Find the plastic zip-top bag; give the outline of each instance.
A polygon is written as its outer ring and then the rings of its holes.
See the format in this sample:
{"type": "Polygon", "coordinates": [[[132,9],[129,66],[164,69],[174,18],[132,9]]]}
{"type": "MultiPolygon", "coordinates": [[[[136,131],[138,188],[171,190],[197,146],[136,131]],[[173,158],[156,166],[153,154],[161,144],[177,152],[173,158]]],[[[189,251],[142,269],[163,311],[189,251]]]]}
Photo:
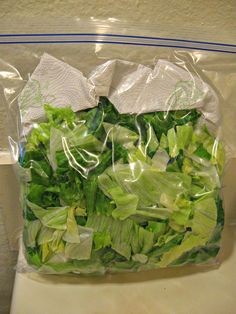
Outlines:
{"type": "Polygon", "coordinates": [[[0,49],[10,51],[5,60],[1,59],[0,71],[3,90],[2,94],[10,120],[7,131],[12,159],[15,163],[21,184],[21,202],[23,213],[23,249],[24,257],[20,258],[19,269],[47,273],[77,273],[81,274],[144,270],[191,264],[216,263],[225,217],[227,225],[233,221],[230,213],[224,214],[221,190],[224,170],[230,159],[234,157],[236,148],[235,107],[233,100],[233,86],[229,83],[235,68],[236,45],[154,37],[129,34],[86,33],[67,34],[12,34],[0,36],[0,49]]]}

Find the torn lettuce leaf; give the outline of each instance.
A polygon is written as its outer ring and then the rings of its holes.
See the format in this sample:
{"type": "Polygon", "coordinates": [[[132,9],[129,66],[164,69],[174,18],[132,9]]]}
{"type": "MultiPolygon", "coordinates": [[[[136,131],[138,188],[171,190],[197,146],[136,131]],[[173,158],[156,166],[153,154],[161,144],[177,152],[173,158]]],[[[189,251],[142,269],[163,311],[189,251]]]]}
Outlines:
{"type": "Polygon", "coordinates": [[[176,260],[183,254],[191,250],[195,247],[198,247],[203,245],[206,243],[206,239],[205,239],[193,234],[187,234],[181,243],[182,244],[173,247],[168,251],[163,254],[160,260],[160,262],[157,262],[157,265],[162,268],[165,267],[169,265],[176,260]]]}
{"type": "Polygon", "coordinates": [[[112,245],[111,237],[109,233],[107,232],[96,232],[94,235],[94,243],[95,249],[96,251],[107,247],[112,245]]]}
{"type": "Polygon", "coordinates": [[[160,203],[160,198],[163,190],[168,195],[174,198],[178,195],[186,193],[190,190],[191,184],[191,177],[182,173],[168,172],[161,172],[154,167],[152,167],[145,163],[141,162],[138,162],[130,164],[114,164],[112,168],[108,168],[105,173],[98,177],[98,182],[99,186],[103,192],[107,195],[109,195],[108,189],[108,185],[99,184],[104,180],[104,176],[107,174],[111,181],[110,185],[115,185],[115,183],[123,189],[123,190],[138,196],[139,198],[139,206],[148,206],[158,204],[160,203]]]}
{"type": "Polygon", "coordinates": [[[23,235],[24,240],[27,246],[31,248],[35,247],[36,245],[36,238],[42,226],[40,221],[39,220],[35,220],[33,221],[26,221],[24,230],[23,235]]]}
{"type": "Polygon", "coordinates": [[[183,254],[190,251],[194,248],[200,247],[205,245],[210,239],[216,226],[217,222],[217,208],[214,199],[210,198],[203,198],[194,202],[194,215],[190,223],[191,228],[192,232],[187,232],[183,240],[180,245],[172,248],[167,252],[163,254],[163,255],[158,263],[159,267],[165,267],[169,265],[176,260],[183,254]]]}
{"type": "Polygon", "coordinates": [[[158,148],[159,146],[159,142],[155,133],[152,126],[149,124],[147,131],[147,139],[145,149],[147,153],[149,156],[153,156],[158,148]]]}
{"type": "Polygon", "coordinates": [[[79,239],[80,239],[79,243],[71,243],[67,241],[67,242],[65,246],[65,256],[70,259],[83,260],[87,260],[90,258],[91,254],[93,239],[93,230],[85,227],[79,226],[77,228],[79,232],[79,239]]]}
{"type": "Polygon", "coordinates": [[[121,188],[119,186],[108,191],[114,201],[116,205],[116,207],[112,212],[112,217],[118,219],[123,220],[136,213],[136,211],[139,199],[137,195],[133,195],[128,193],[123,192],[121,188]]]}
{"type": "Polygon", "coordinates": [[[86,226],[100,233],[106,233],[110,235],[112,249],[129,260],[131,256],[132,250],[136,253],[146,253],[152,248],[154,235],[153,233],[135,224],[131,219],[127,219],[123,221],[113,219],[115,218],[99,215],[89,216],[86,226]]]}
{"type": "Polygon", "coordinates": [[[80,243],[80,237],[78,228],[77,223],[75,217],[75,208],[72,207],[68,209],[68,210],[66,231],[63,236],[63,240],[70,243],[80,243]]]}
{"type": "Polygon", "coordinates": [[[191,222],[191,228],[193,233],[200,236],[205,238],[210,239],[211,235],[212,235],[217,223],[217,208],[215,200],[211,198],[204,197],[194,202],[193,209],[194,207],[194,213],[193,218],[191,222]]]}
{"type": "Polygon", "coordinates": [[[159,148],[155,153],[153,157],[152,158],[152,166],[159,170],[160,171],[166,171],[167,166],[170,159],[169,155],[168,154],[165,149],[159,148]]]}
{"type": "Polygon", "coordinates": [[[116,143],[124,145],[123,144],[133,143],[138,140],[139,137],[138,134],[132,131],[127,128],[120,125],[116,125],[105,122],[104,121],[103,126],[110,141],[116,143]]]}
{"type": "Polygon", "coordinates": [[[183,150],[190,144],[193,132],[193,128],[192,125],[181,125],[176,127],[177,133],[177,145],[180,150],[183,150]]]}
{"type": "Polygon", "coordinates": [[[38,245],[42,245],[42,244],[51,242],[53,239],[53,234],[55,230],[56,229],[46,227],[44,226],[43,225],[39,233],[37,241],[38,245]]]}
{"type": "Polygon", "coordinates": [[[109,216],[97,215],[89,216],[86,225],[86,227],[92,228],[95,232],[109,232],[111,238],[112,244],[112,248],[118,253],[130,260],[131,252],[131,248],[130,244],[132,237],[133,221],[127,219],[122,222],[120,220],[116,220],[109,216]]]}
{"type": "Polygon", "coordinates": [[[174,128],[173,128],[169,130],[168,131],[167,135],[168,145],[170,157],[176,157],[179,153],[179,147],[176,133],[174,128]]]}
{"type": "Polygon", "coordinates": [[[27,204],[31,209],[36,217],[40,220],[43,225],[48,227],[50,228],[54,228],[60,230],[66,230],[66,226],[68,211],[68,207],[59,207],[44,209],[41,207],[28,201],[27,204]]]}

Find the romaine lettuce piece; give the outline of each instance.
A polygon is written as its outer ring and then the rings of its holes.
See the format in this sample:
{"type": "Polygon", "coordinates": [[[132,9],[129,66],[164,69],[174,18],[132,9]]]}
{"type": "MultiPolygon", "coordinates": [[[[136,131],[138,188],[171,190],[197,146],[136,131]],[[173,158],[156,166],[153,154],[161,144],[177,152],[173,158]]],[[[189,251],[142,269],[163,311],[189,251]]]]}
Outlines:
{"type": "Polygon", "coordinates": [[[166,171],[167,166],[170,159],[169,155],[168,154],[165,149],[159,148],[154,155],[152,159],[152,166],[156,168],[161,171],[166,171]]]}
{"type": "Polygon", "coordinates": [[[192,220],[190,224],[192,232],[187,232],[181,244],[175,247],[171,248],[168,252],[164,253],[160,260],[157,264],[161,267],[165,267],[169,265],[176,260],[183,254],[190,251],[194,248],[197,248],[206,244],[210,239],[216,226],[217,220],[217,208],[214,199],[210,198],[203,198],[194,202],[194,215],[192,220]]]}
{"type": "Polygon", "coordinates": [[[138,140],[139,137],[138,134],[132,131],[127,128],[120,125],[115,125],[110,123],[104,122],[103,125],[108,137],[110,140],[111,141],[115,143],[122,144],[133,143],[138,140]]]}
{"type": "Polygon", "coordinates": [[[180,150],[182,149],[183,150],[190,144],[193,132],[193,127],[190,125],[181,125],[176,127],[177,133],[177,145],[180,150]]]}
{"type": "Polygon", "coordinates": [[[27,204],[31,209],[35,215],[41,222],[44,226],[46,226],[50,228],[54,228],[60,230],[66,230],[66,226],[68,211],[68,207],[59,207],[44,209],[41,207],[28,201],[27,200],[27,204]]]}
{"type": "MultiPolygon", "coordinates": [[[[117,183],[123,190],[136,195],[139,197],[139,203],[138,207],[154,205],[159,203],[161,195],[164,191],[168,195],[174,198],[179,195],[186,193],[190,190],[191,186],[191,177],[182,173],[168,172],[160,172],[159,170],[144,163],[138,162],[130,164],[114,164],[112,168],[107,168],[106,173],[110,178],[112,182],[111,184],[117,183]]],[[[104,180],[103,174],[98,180],[99,187],[103,190],[104,194],[109,195],[108,193],[107,186],[101,184],[100,182],[104,180]]]]}
{"type": "Polygon", "coordinates": [[[79,232],[80,242],[78,243],[71,243],[67,242],[65,245],[65,255],[67,258],[79,260],[86,260],[90,259],[92,247],[93,239],[93,231],[92,229],[79,226],[78,228],[79,232]]]}
{"type": "Polygon", "coordinates": [[[24,240],[27,246],[32,248],[36,246],[36,238],[40,230],[42,225],[40,221],[39,220],[36,220],[32,221],[26,221],[23,234],[24,240]]]}
{"type": "Polygon", "coordinates": [[[179,153],[179,149],[177,137],[176,133],[174,128],[173,128],[169,130],[167,134],[168,144],[169,152],[171,158],[176,157],[179,153]]]}
{"type": "Polygon", "coordinates": [[[168,251],[163,254],[160,260],[160,262],[157,262],[157,265],[162,268],[165,267],[169,265],[176,260],[183,254],[191,250],[196,247],[202,246],[206,243],[206,239],[205,239],[193,234],[187,234],[181,244],[173,247],[168,251]]]}
{"type": "Polygon", "coordinates": [[[136,213],[136,211],[139,199],[137,195],[126,193],[118,186],[109,190],[109,193],[114,201],[116,205],[116,209],[113,210],[112,215],[113,218],[123,220],[136,213]]]}
{"type": "Polygon", "coordinates": [[[68,209],[68,210],[66,231],[63,236],[63,240],[70,243],[80,243],[80,239],[79,232],[77,224],[75,217],[75,208],[72,207],[68,209]]]}

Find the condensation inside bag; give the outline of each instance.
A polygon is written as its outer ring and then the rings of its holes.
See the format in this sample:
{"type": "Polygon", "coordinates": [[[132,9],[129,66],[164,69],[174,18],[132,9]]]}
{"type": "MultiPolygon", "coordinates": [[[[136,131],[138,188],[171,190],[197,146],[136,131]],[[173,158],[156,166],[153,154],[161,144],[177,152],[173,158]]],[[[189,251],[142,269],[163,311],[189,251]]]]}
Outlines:
{"type": "Polygon", "coordinates": [[[21,256],[18,270],[36,270],[47,273],[95,273],[133,271],[188,264],[200,264],[215,258],[219,250],[221,234],[224,222],[224,214],[220,197],[221,179],[225,162],[225,150],[230,156],[230,147],[221,143],[221,124],[218,96],[211,86],[202,80],[197,72],[193,73],[164,59],[159,59],[153,69],[143,65],[121,60],[110,60],[98,66],[87,78],[77,69],[47,54],[43,54],[39,64],[29,79],[18,99],[22,119],[23,131],[21,138],[19,159],[22,188],[22,202],[24,214],[24,229],[23,236],[25,256],[30,268],[21,256]]]}

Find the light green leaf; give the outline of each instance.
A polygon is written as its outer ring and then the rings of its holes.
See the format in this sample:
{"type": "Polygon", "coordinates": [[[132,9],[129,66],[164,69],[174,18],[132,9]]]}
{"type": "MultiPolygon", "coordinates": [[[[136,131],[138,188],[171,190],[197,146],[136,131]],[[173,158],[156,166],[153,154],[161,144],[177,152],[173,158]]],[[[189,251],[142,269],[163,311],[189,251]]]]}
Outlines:
{"type": "Polygon", "coordinates": [[[88,129],[83,122],[77,125],[71,132],[71,130],[67,130],[65,134],[65,138],[68,143],[69,143],[71,147],[76,146],[78,146],[82,149],[89,151],[98,152],[100,152],[105,149],[105,148],[104,144],[100,141],[93,135],[89,133],[88,129]]]}
{"type": "Polygon", "coordinates": [[[146,217],[147,221],[149,218],[153,218],[165,220],[168,219],[173,211],[173,209],[168,208],[164,208],[153,206],[142,206],[136,211],[136,215],[137,215],[141,216],[146,217]]]}
{"type": "Polygon", "coordinates": [[[95,250],[99,250],[101,249],[112,245],[111,237],[109,233],[105,232],[96,232],[94,235],[94,240],[95,250]]]}
{"type": "Polygon", "coordinates": [[[132,131],[125,127],[104,122],[103,125],[106,132],[110,140],[115,143],[121,144],[134,143],[139,138],[138,134],[132,131]]]}
{"type": "Polygon", "coordinates": [[[118,185],[116,188],[112,188],[109,192],[116,205],[116,209],[113,210],[112,214],[113,218],[123,220],[130,216],[131,215],[135,214],[137,208],[138,202],[139,199],[137,195],[125,193],[118,185]]]}
{"type": "Polygon", "coordinates": [[[191,225],[192,229],[192,233],[187,233],[184,239],[181,244],[175,247],[171,248],[168,252],[164,253],[158,265],[161,267],[165,267],[167,266],[180,257],[183,253],[187,252],[196,247],[200,246],[205,245],[212,235],[214,230],[216,226],[217,214],[217,209],[213,198],[203,198],[197,201],[196,201],[194,205],[194,209],[195,213],[191,225]]]}
{"type": "Polygon", "coordinates": [[[80,242],[81,243],[66,243],[65,248],[65,255],[67,258],[79,260],[86,260],[90,259],[92,247],[93,239],[93,231],[92,229],[79,226],[80,242]]]}
{"type": "Polygon", "coordinates": [[[174,247],[170,249],[170,250],[163,254],[160,260],[160,262],[157,262],[157,265],[162,268],[167,266],[169,265],[177,259],[184,253],[187,252],[196,247],[204,245],[206,243],[206,239],[200,237],[196,235],[190,234],[188,234],[184,239],[181,244],[174,247]]]}
{"type": "Polygon", "coordinates": [[[28,201],[27,200],[27,204],[31,209],[36,217],[40,220],[43,225],[49,227],[49,228],[53,228],[61,230],[66,230],[66,226],[68,211],[68,207],[57,207],[49,208],[46,210],[39,206],[35,204],[28,201]]]}
{"type": "Polygon", "coordinates": [[[53,169],[54,170],[56,170],[57,166],[56,157],[56,151],[59,151],[63,149],[62,140],[62,139],[64,135],[62,131],[58,129],[52,127],[50,130],[50,140],[49,147],[48,158],[53,169]]]}
{"type": "Polygon", "coordinates": [[[170,219],[175,223],[182,226],[185,226],[189,220],[189,219],[191,212],[191,208],[187,208],[183,209],[175,210],[171,215],[170,219]]]}
{"type": "Polygon", "coordinates": [[[55,230],[53,234],[52,241],[53,242],[49,244],[51,250],[56,253],[60,253],[64,252],[64,244],[62,240],[64,233],[64,231],[59,230],[55,230]]]}
{"type": "Polygon", "coordinates": [[[26,246],[34,248],[36,244],[36,238],[38,234],[41,227],[41,223],[39,220],[35,220],[33,221],[27,222],[25,226],[23,235],[24,237],[24,241],[26,245],[26,246]]]}
{"type": "Polygon", "coordinates": [[[163,148],[164,149],[168,147],[168,141],[167,136],[163,133],[162,133],[160,141],[160,148],[163,148]]]}
{"type": "Polygon", "coordinates": [[[159,236],[165,233],[166,231],[167,223],[165,222],[149,221],[148,223],[147,230],[151,231],[152,232],[156,235],[159,236]]]}
{"type": "Polygon", "coordinates": [[[141,249],[141,253],[145,254],[149,252],[153,246],[154,238],[154,233],[147,230],[141,227],[139,227],[138,231],[139,245],[141,249]]]}
{"type": "Polygon", "coordinates": [[[151,125],[149,124],[147,131],[147,143],[145,149],[147,152],[147,148],[150,152],[153,152],[154,153],[157,149],[159,145],[159,142],[153,129],[151,125]]]}
{"type": "Polygon", "coordinates": [[[167,137],[168,141],[169,153],[172,158],[176,157],[179,153],[179,149],[178,144],[176,133],[173,127],[172,129],[168,130],[167,137]]]}
{"type": "Polygon", "coordinates": [[[156,168],[160,171],[166,171],[167,166],[170,159],[168,154],[167,153],[165,149],[159,148],[154,155],[152,159],[152,166],[156,168]]]}
{"type": "Polygon", "coordinates": [[[178,148],[184,150],[190,143],[192,137],[193,131],[193,127],[190,125],[181,125],[176,127],[177,131],[177,142],[178,148]]]}
{"type": "Polygon", "coordinates": [[[118,253],[125,257],[129,260],[131,255],[131,247],[130,243],[133,236],[133,226],[134,224],[132,220],[128,219],[121,222],[120,220],[116,220],[111,217],[102,215],[90,215],[87,221],[86,226],[93,229],[96,232],[101,232],[101,233],[105,232],[110,234],[112,244],[112,248],[118,253]]]}
{"type": "Polygon", "coordinates": [[[194,214],[193,219],[191,224],[192,230],[193,233],[202,237],[208,239],[210,238],[216,226],[217,220],[217,209],[214,198],[209,197],[211,198],[204,198],[204,197],[194,202],[194,214]]]}
{"type": "MultiPolygon", "coordinates": [[[[138,210],[141,207],[152,206],[159,203],[162,192],[174,199],[179,195],[183,194],[189,191],[191,187],[191,177],[185,174],[178,172],[161,172],[157,169],[146,164],[141,162],[129,164],[116,164],[111,168],[109,168],[104,172],[109,176],[113,186],[115,181],[123,190],[129,193],[137,195],[139,198],[138,210]]],[[[99,179],[99,186],[106,195],[109,194],[106,185],[101,185],[99,179]]]]}
{"type": "Polygon", "coordinates": [[[80,238],[77,224],[75,218],[74,214],[75,210],[76,209],[72,207],[68,209],[67,223],[66,230],[66,231],[63,236],[63,240],[70,243],[78,243],[80,242],[80,238]]]}
{"type": "Polygon", "coordinates": [[[138,262],[142,264],[143,264],[147,263],[148,259],[148,256],[147,255],[138,253],[138,254],[133,255],[132,258],[133,261],[138,262]]]}
{"type": "Polygon", "coordinates": [[[55,230],[55,229],[50,228],[43,226],[42,227],[39,233],[37,241],[39,245],[46,243],[48,243],[52,241],[53,239],[53,234],[55,230]]]}

